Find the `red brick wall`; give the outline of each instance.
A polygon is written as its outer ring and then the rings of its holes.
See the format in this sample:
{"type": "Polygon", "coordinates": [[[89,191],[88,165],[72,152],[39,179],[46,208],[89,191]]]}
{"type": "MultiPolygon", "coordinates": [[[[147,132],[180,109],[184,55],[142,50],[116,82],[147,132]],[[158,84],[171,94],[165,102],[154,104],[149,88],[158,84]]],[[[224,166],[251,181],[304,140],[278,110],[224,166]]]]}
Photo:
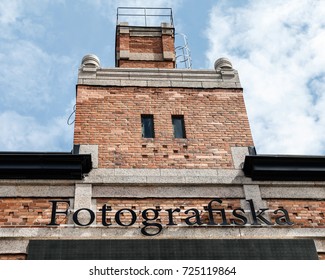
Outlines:
{"type": "Polygon", "coordinates": [[[119,52],[121,50],[128,50],[129,48],[129,40],[130,38],[128,34],[119,34],[116,38],[116,51],[119,52]]]}
{"type": "Polygon", "coordinates": [[[26,260],[27,256],[26,254],[0,254],[0,260],[26,260]]]}
{"type": "Polygon", "coordinates": [[[267,200],[269,209],[285,208],[289,213],[290,220],[293,222],[295,227],[309,227],[307,228],[316,227],[320,227],[325,228],[325,201],[309,200],[297,200],[279,199],[274,200],[267,200]]]}
{"type": "Polygon", "coordinates": [[[162,36],[162,45],[163,51],[174,52],[175,50],[175,45],[174,47],[175,42],[174,41],[174,37],[169,35],[165,35],[167,34],[163,35],[162,36]]]}
{"type": "Polygon", "coordinates": [[[92,144],[99,145],[99,167],[106,168],[233,168],[231,153],[231,146],[251,146],[253,143],[243,98],[242,90],[230,90],[216,89],[206,90],[182,88],[99,87],[77,86],[77,104],[74,139],[74,144],[92,144]],[[141,138],[141,114],[154,114],[155,138],[151,139],[141,138]],[[187,139],[174,139],[171,118],[173,114],[184,115],[187,139]]]}
{"type": "MultiPolygon", "coordinates": [[[[44,198],[0,198],[0,226],[11,227],[27,227],[31,226],[35,227],[40,226],[45,226],[50,223],[52,204],[48,201],[52,199],[44,198]]],[[[59,215],[61,216],[57,216],[57,222],[60,224],[67,224],[67,218],[63,215],[59,215]]],[[[65,210],[67,206],[66,204],[58,204],[58,209],[65,210]]],[[[55,200],[61,200],[56,198],[55,200]]]]}
{"type": "Polygon", "coordinates": [[[162,38],[160,37],[131,37],[129,43],[129,49],[130,53],[161,53],[163,52],[162,45],[162,38]]]}

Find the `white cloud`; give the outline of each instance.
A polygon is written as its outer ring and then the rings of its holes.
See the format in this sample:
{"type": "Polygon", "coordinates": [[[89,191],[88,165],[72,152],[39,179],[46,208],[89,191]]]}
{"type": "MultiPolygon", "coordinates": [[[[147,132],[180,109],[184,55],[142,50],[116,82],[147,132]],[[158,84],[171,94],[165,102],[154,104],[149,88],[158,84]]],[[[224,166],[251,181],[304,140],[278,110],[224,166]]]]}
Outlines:
{"type": "Polygon", "coordinates": [[[14,43],[9,42],[9,43],[1,45],[0,50],[1,51],[0,62],[2,66],[0,69],[0,81],[2,92],[0,99],[3,105],[10,104],[14,98],[15,101],[14,107],[15,106],[23,104],[27,107],[32,108],[39,108],[44,102],[48,102],[50,98],[50,89],[47,83],[51,69],[51,57],[31,42],[25,41],[17,41],[14,43]]]}
{"type": "Polygon", "coordinates": [[[70,113],[65,112],[65,108],[74,96],[74,85],[77,73],[77,68],[72,58],[46,49],[43,36],[47,25],[52,16],[45,12],[49,8],[50,0],[33,0],[29,1],[14,0],[0,2],[0,92],[0,150],[60,150],[64,147],[72,148],[72,127],[66,126],[66,119],[70,113]]]}
{"type": "Polygon", "coordinates": [[[12,0],[14,1],[1,1],[0,4],[0,23],[2,24],[6,24],[14,22],[20,13],[20,1],[16,1],[12,0]]]}
{"type": "Polygon", "coordinates": [[[40,110],[44,110],[44,106],[57,99],[61,93],[59,91],[64,81],[59,81],[63,77],[71,82],[73,77],[70,70],[73,63],[70,58],[56,55],[49,54],[33,43],[29,41],[17,40],[14,42],[5,42],[0,47],[0,88],[2,92],[0,99],[1,105],[12,109],[21,110],[22,104],[26,110],[35,109],[40,110]],[[56,88],[53,88],[54,84],[56,88]]]}
{"type": "Polygon", "coordinates": [[[8,1],[0,1],[0,38],[9,39],[14,39],[20,36],[25,37],[29,36],[36,37],[44,35],[45,30],[43,26],[45,22],[39,22],[36,20],[43,20],[46,18],[42,16],[48,7],[49,0],[31,0],[27,1],[21,0],[12,0],[8,1]],[[33,21],[29,20],[33,16],[33,21]]]}
{"type": "Polygon", "coordinates": [[[33,117],[21,115],[12,111],[6,111],[0,114],[0,151],[61,151],[63,146],[71,146],[72,150],[72,145],[71,141],[73,133],[73,126],[69,126],[65,125],[66,120],[63,118],[56,118],[47,122],[43,125],[40,124],[38,120],[33,117]]]}
{"type": "Polygon", "coordinates": [[[230,58],[234,66],[238,70],[243,88],[254,140],[258,153],[318,154],[325,153],[325,68],[325,54],[324,50],[325,40],[325,2],[308,0],[296,1],[292,0],[282,1],[264,1],[249,1],[246,5],[239,7],[229,7],[229,1],[220,1],[211,12],[207,35],[210,42],[210,48],[207,54],[210,65],[219,57],[225,56],[230,58]]]}

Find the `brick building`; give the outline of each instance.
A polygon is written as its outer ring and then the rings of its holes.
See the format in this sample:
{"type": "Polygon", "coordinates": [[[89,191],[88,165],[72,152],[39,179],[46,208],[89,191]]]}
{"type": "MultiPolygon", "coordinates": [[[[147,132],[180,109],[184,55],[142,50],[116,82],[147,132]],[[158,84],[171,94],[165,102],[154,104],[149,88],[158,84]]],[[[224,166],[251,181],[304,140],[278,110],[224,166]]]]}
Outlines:
{"type": "Polygon", "coordinates": [[[294,259],[325,259],[325,158],[306,156],[272,156],[256,154],[246,112],[239,76],[229,60],[224,58],[216,60],[215,69],[205,70],[177,69],[174,45],[175,32],[172,20],[166,23],[148,27],[118,22],[116,30],[116,68],[102,68],[96,55],[85,55],[80,66],[76,91],[76,115],[74,133],[74,147],[72,153],[0,153],[0,259],[47,259],[153,258],[294,259]]]}

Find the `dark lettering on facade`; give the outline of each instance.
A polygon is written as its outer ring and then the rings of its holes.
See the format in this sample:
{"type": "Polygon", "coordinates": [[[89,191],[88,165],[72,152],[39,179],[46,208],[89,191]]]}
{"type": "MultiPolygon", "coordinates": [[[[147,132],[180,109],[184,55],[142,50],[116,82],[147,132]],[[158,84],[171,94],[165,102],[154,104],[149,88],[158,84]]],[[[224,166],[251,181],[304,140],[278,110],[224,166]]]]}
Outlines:
{"type": "MultiPolygon", "coordinates": [[[[265,208],[256,209],[252,199],[246,200],[249,209],[237,208],[231,212],[232,217],[227,219],[226,210],[217,206],[218,204],[222,204],[222,199],[216,198],[210,201],[206,208],[208,219],[206,223],[203,222],[200,211],[195,208],[191,208],[184,211],[184,214],[188,216],[185,219],[185,224],[189,226],[199,226],[203,225],[212,226],[244,226],[248,225],[253,226],[272,226],[276,225],[285,226],[292,226],[293,224],[290,219],[288,211],[284,208],[280,208],[273,211],[265,208]],[[265,215],[267,211],[276,215],[273,222],[265,215]],[[221,222],[216,220],[217,213],[221,218],[221,222]]],[[[141,212],[142,224],[141,233],[146,236],[154,236],[162,232],[163,226],[158,218],[161,211],[166,211],[168,214],[168,221],[167,226],[177,226],[173,214],[181,212],[180,208],[162,210],[162,209],[147,208],[141,212]]],[[[115,217],[115,221],[117,225],[125,227],[134,225],[137,221],[138,217],[135,211],[127,208],[116,210],[115,217]],[[121,221],[121,215],[124,213],[130,213],[130,219],[121,221]]],[[[69,200],[51,200],[52,205],[51,220],[48,226],[57,226],[59,225],[56,220],[58,215],[63,215],[68,216],[70,204],[69,200]],[[58,210],[58,203],[66,204],[66,210],[58,210]]],[[[90,209],[82,208],[75,211],[72,216],[73,222],[77,225],[82,227],[91,225],[95,220],[95,213],[90,209]],[[82,211],[89,212],[89,222],[82,224],[78,218],[78,214],[82,211]]],[[[102,225],[108,227],[113,224],[107,222],[107,212],[112,210],[111,207],[105,204],[98,210],[102,212],[102,225]]]]}

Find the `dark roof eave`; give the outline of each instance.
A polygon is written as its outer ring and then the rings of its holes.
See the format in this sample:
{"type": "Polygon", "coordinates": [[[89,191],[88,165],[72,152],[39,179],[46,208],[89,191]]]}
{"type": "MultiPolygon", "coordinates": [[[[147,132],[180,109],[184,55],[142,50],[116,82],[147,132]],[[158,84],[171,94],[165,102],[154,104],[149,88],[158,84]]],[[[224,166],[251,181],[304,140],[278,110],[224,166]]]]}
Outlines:
{"type": "Polygon", "coordinates": [[[53,179],[76,180],[81,180],[84,176],[86,174],[90,172],[92,168],[91,155],[85,154],[59,153],[35,152],[36,153],[24,152],[0,152],[0,179],[53,179]]]}
{"type": "Polygon", "coordinates": [[[284,181],[325,181],[325,157],[321,156],[311,156],[269,155],[246,155],[243,169],[245,176],[249,177],[253,180],[284,181]]]}

